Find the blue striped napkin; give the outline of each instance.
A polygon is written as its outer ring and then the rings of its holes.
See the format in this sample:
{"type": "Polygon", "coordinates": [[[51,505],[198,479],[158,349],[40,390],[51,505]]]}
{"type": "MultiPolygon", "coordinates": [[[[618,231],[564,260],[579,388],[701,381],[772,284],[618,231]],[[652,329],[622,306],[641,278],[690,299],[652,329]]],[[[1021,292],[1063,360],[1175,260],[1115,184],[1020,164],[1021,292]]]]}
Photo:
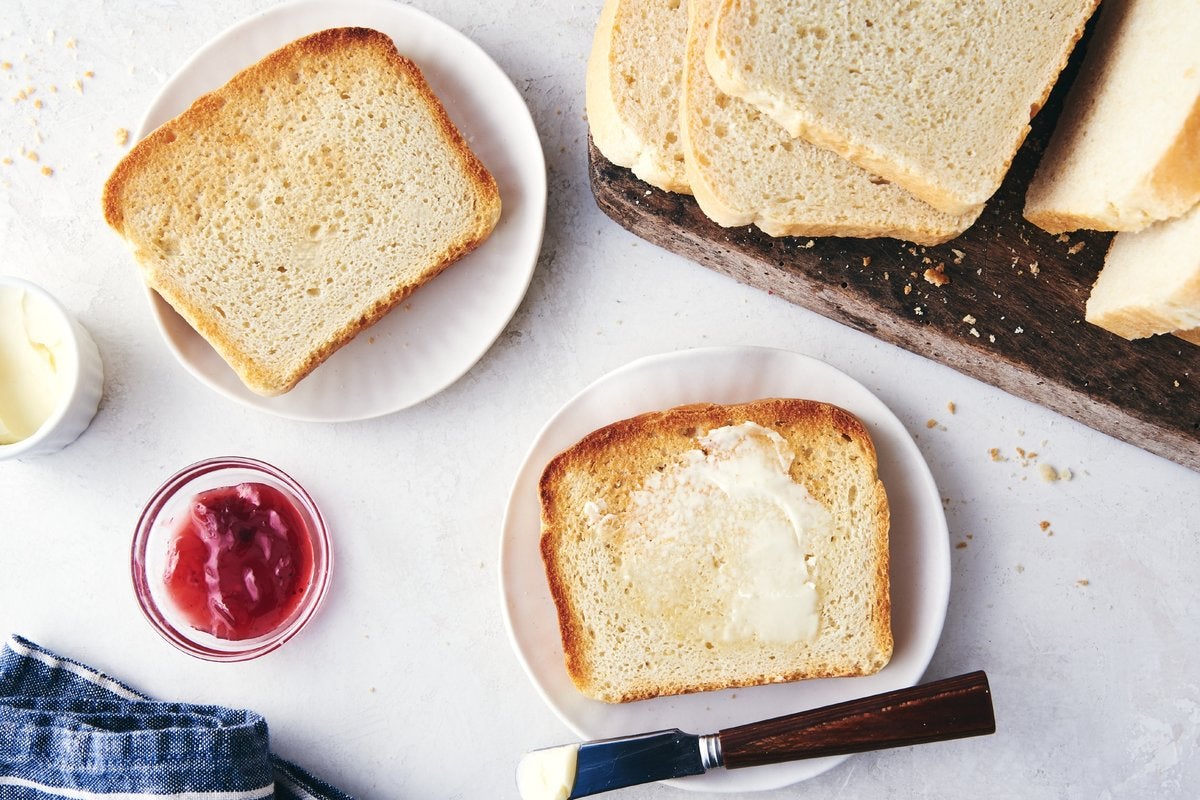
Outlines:
{"type": "Polygon", "coordinates": [[[0,655],[0,797],[4,800],[47,800],[51,798],[121,800],[255,800],[262,797],[283,800],[348,800],[352,798],[290,763],[269,754],[267,721],[253,712],[213,706],[153,701],[114,679],[80,663],[59,656],[19,636],[11,636],[0,655]]]}

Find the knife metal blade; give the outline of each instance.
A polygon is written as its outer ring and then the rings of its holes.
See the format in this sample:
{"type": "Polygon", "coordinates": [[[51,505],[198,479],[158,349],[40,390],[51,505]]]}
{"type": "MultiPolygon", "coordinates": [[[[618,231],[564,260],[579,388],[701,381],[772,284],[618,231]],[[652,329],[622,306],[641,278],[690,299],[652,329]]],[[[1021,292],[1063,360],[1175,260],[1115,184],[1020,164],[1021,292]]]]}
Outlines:
{"type": "Polygon", "coordinates": [[[724,730],[715,734],[697,735],[674,729],[532,751],[523,758],[517,774],[522,800],[572,800],[628,786],[700,774],[716,767],[736,768],[917,744],[994,733],[995,721],[987,675],[981,671],[724,730]]]}

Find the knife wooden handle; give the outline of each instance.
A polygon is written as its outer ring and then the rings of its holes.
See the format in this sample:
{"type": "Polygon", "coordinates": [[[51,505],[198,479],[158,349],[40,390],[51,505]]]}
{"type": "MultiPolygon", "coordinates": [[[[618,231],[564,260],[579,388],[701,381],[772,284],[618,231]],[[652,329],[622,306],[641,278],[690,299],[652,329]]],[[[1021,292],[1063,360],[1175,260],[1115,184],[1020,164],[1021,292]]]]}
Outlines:
{"type": "Polygon", "coordinates": [[[995,723],[989,685],[983,671],[977,671],[955,677],[750,724],[722,730],[718,734],[725,767],[732,769],[816,757],[854,753],[994,733],[995,723]]]}

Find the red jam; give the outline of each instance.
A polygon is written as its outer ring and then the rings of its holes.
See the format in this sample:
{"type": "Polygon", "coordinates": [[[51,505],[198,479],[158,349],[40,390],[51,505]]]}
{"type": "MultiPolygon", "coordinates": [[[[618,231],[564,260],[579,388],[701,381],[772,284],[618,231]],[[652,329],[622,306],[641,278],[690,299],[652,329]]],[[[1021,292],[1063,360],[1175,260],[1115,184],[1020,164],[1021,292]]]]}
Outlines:
{"type": "Polygon", "coordinates": [[[168,546],[164,586],[190,626],[224,640],[254,639],[274,630],[296,610],[312,578],[313,554],[308,527],[288,497],[278,490],[262,483],[246,483],[199,492],[192,500],[188,516],[181,523],[168,546]]]}

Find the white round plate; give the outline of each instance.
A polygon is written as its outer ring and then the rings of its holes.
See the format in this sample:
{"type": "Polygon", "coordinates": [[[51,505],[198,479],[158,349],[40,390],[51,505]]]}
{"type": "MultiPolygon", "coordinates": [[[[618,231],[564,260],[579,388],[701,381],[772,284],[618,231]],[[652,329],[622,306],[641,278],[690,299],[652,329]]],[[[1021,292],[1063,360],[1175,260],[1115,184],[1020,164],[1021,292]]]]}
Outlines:
{"type": "Polygon", "coordinates": [[[371,418],[407,408],[446,388],[474,365],[504,329],[527,290],[540,248],[546,211],[545,159],[529,110],[511,81],[486,53],[458,31],[418,10],[386,0],[302,0],[270,8],[228,29],[194,55],[165,86],[148,111],[137,134],[139,139],[186,109],[197,96],[220,87],[242,69],[297,38],[329,27],[366,26],[390,35],[401,53],[416,62],[469,144],[496,179],[502,199],[502,217],[488,240],[337,352],[286,395],[264,398],[247,389],[217,353],[157,293],[149,292],[152,310],[170,349],[194,376],[220,393],[245,404],[283,417],[317,421],[341,421],[371,418]]]}
{"type": "MultiPolygon", "coordinates": [[[[941,633],[949,597],[950,559],[948,532],[940,496],[927,466],[904,426],[878,398],[848,376],[821,361],[791,352],[764,348],[728,347],[682,351],[638,360],[599,379],[564,406],[541,430],[516,478],[503,525],[500,559],[500,582],[506,623],[516,653],[544,700],[581,740],[601,739],[675,727],[698,734],[916,684],[930,662],[941,633]],[[878,453],[880,476],[889,497],[892,623],[895,645],[892,661],[873,676],[815,680],[661,698],[615,706],[588,699],[575,689],[565,669],[557,618],[539,553],[540,519],[537,483],[548,460],[596,428],[638,414],[693,402],[737,403],[767,397],[803,398],[833,403],[856,415],[870,431],[878,453]]],[[[818,775],[846,759],[842,756],[734,770],[717,769],[701,776],[670,781],[671,786],[708,792],[732,792],[775,789],[818,775]]]]}

